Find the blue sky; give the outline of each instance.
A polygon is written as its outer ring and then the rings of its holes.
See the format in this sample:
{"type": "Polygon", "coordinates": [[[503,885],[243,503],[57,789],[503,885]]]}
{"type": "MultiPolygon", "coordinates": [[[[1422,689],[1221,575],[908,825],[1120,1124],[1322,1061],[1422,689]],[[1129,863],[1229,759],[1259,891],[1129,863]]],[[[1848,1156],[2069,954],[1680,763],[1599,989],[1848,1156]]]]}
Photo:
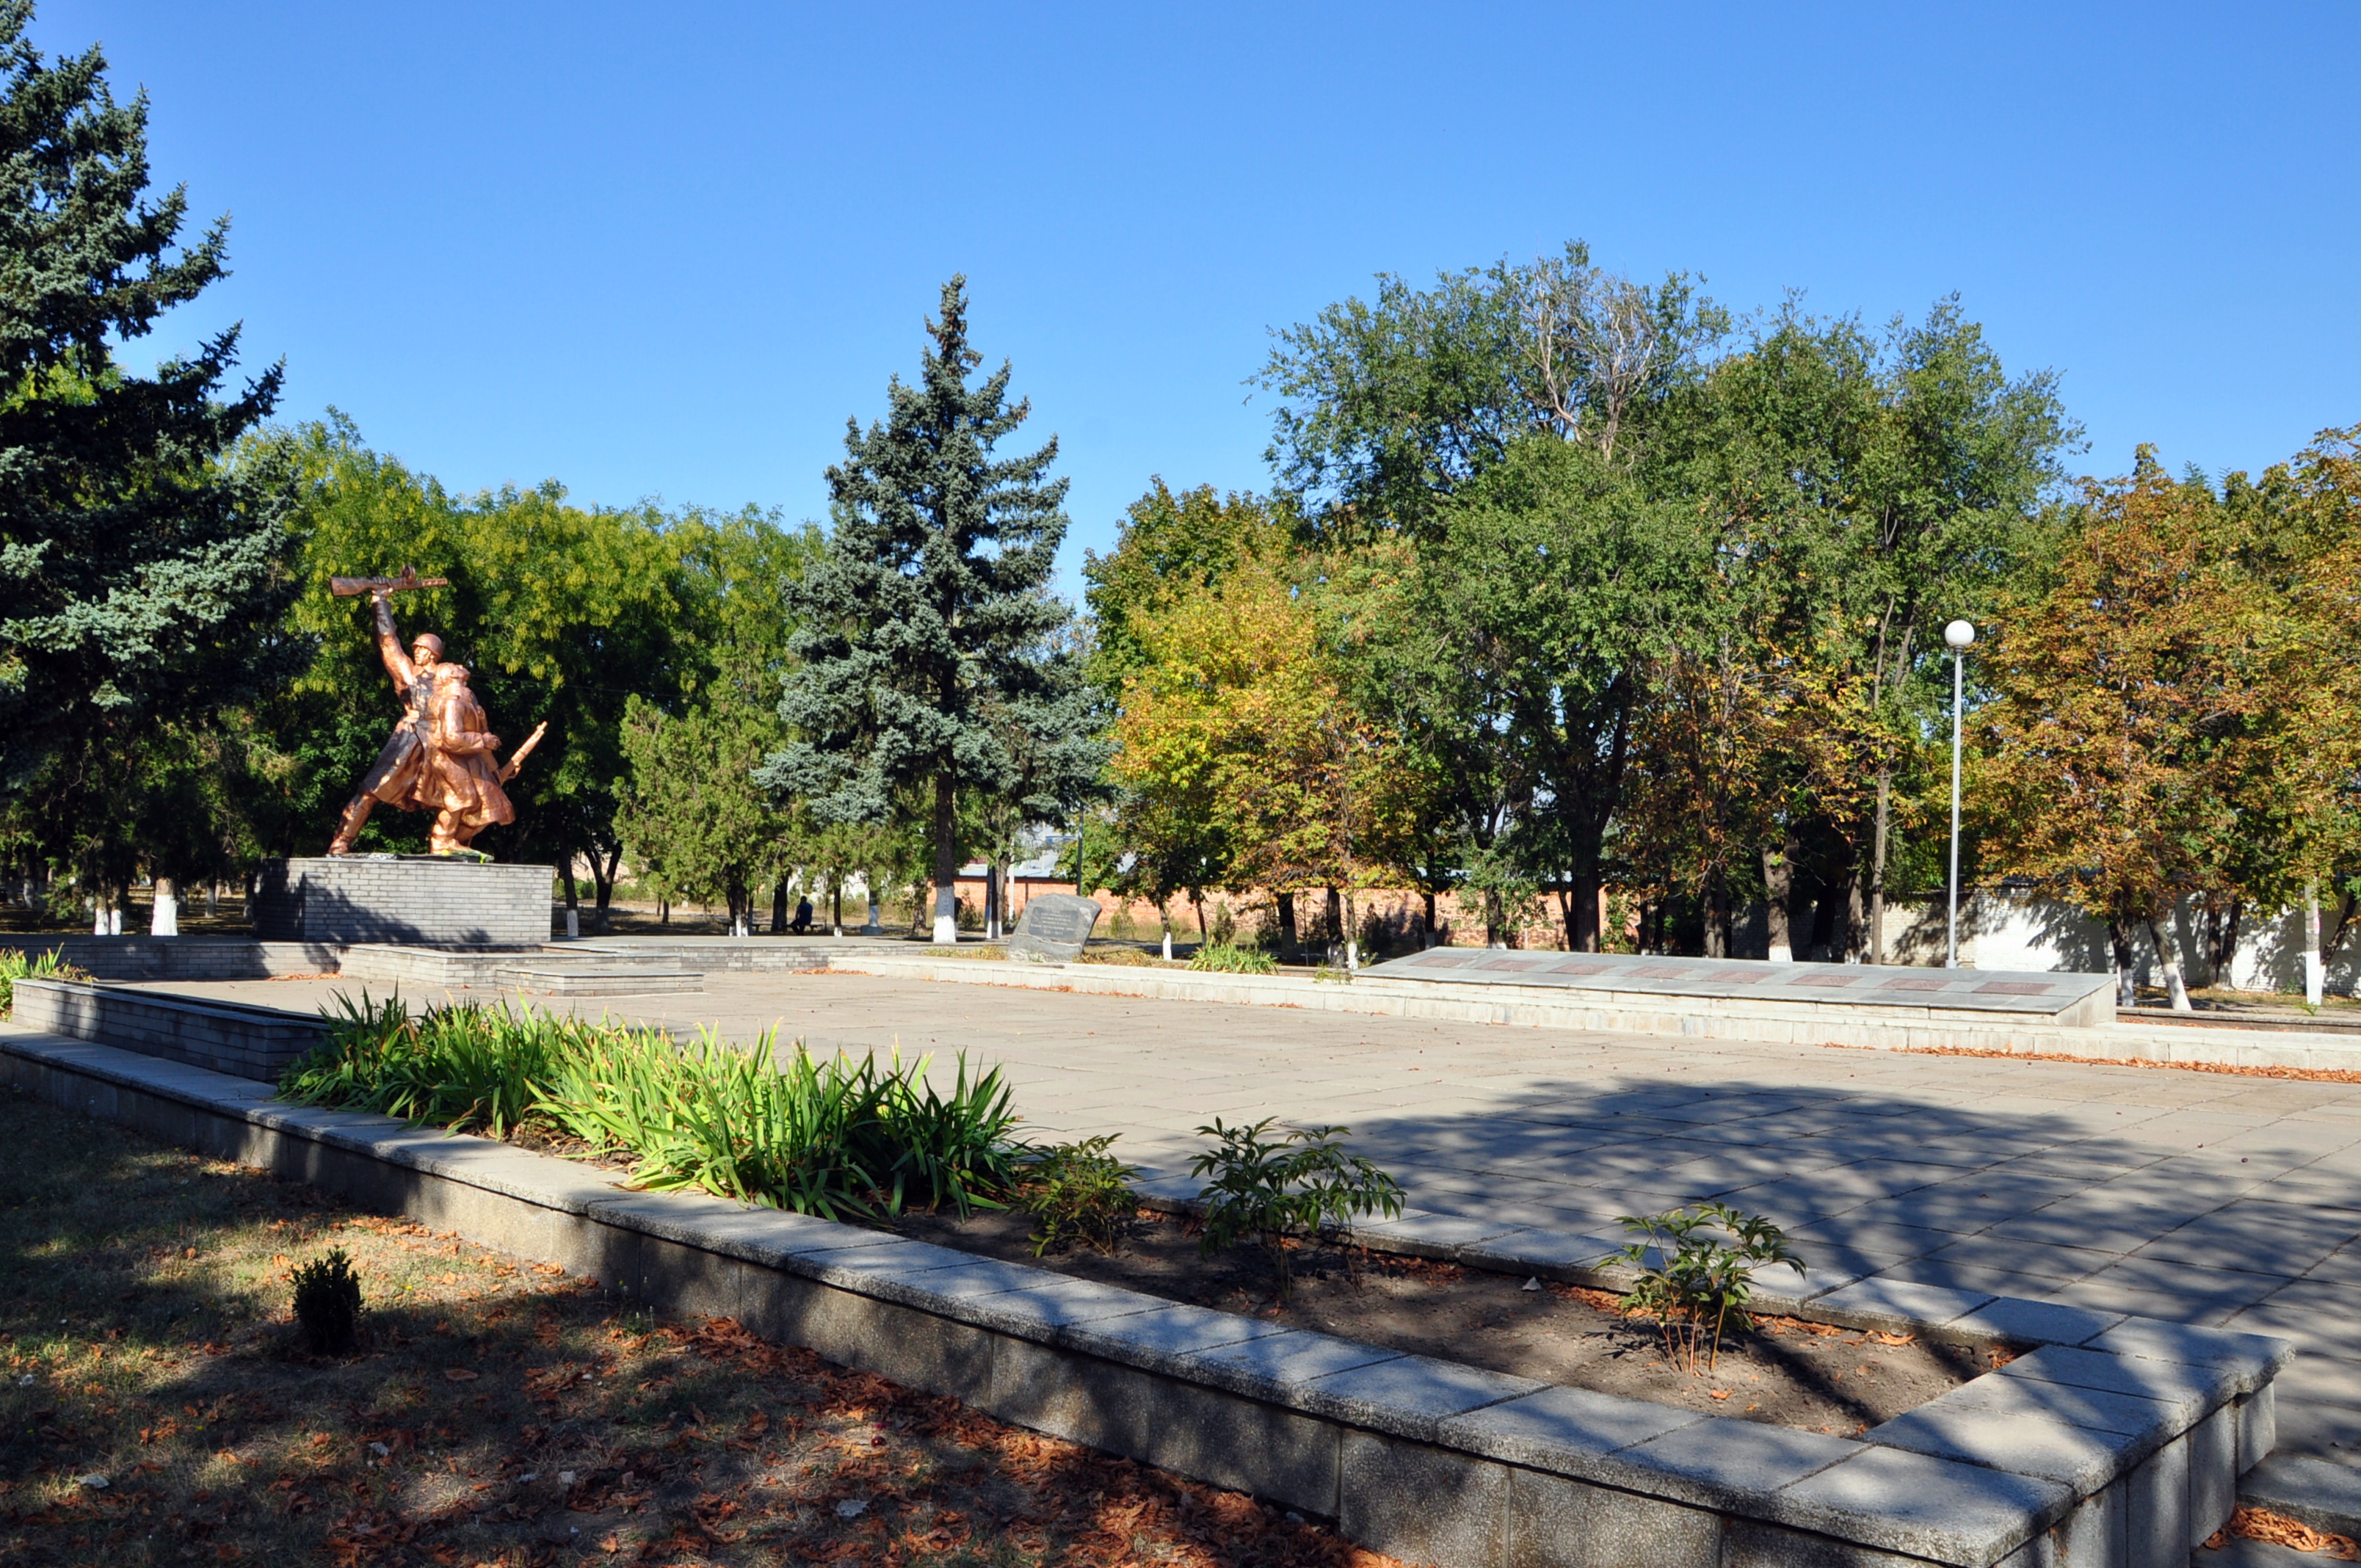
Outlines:
{"type": "Polygon", "coordinates": [[[1587,239],[1601,263],[1644,277],[1688,269],[1724,303],[1755,309],[1801,288],[1814,309],[1881,320],[1958,291],[2012,368],[2053,367],[2092,443],[2081,466],[2116,474],[2147,439],[2174,466],[2260,468],[2328,425],[2361,421],[2360,119],[2352,110],[2361,6],[1526,5],[947,6],[190,4],[183,0],[46,0],[34,36],[50,51],[104,43],[118,92],[149,91],[158,181],[185,181],[196,214],[231,214],[233,278],[164,327],[135,362],[242,318],[251,361],[287,358],[286,418],[345,409],[371,443],[463,489],[557,477],[584,502],[756,503],[817,518],[847,415],[876,416],[888,374],[914,370],[922,320],[949,273],[970,277],[978,345],[1007,358],[1073,482],[1068,575],[1149,480],[1260,487],[1268,408],[1244,385],[1281,327],[1393,270],[1415,278],[1587,239]]]}

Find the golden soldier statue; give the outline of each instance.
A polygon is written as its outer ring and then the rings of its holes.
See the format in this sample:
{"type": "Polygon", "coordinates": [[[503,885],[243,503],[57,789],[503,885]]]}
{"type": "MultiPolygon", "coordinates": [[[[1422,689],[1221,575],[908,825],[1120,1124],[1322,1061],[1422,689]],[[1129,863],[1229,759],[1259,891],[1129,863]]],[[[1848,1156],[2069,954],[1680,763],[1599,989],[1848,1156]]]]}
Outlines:
{"type": "Polygon", "coordinates": [[[445,585],[446,578],[420,578],[408,567],[399,578],[333,578],[332,591],[343,598],[367,591],[371,599],[380,656],[404,704],[403,716],[344,809],[328,854],[347,854],[376,805],[436,812],[429,846],[434,854],[458,853],[485,827],[513,820],[514,811],[500,784],[514,774],[546,730],[544,722],[501,768],[490,760],[500,739],[489,732],[483,709],[469,689],[466,667],[442,661],[442,640],[428,632],[415,637],[406,655],[390,612],[390,595],[408,589],[445,585]]]}

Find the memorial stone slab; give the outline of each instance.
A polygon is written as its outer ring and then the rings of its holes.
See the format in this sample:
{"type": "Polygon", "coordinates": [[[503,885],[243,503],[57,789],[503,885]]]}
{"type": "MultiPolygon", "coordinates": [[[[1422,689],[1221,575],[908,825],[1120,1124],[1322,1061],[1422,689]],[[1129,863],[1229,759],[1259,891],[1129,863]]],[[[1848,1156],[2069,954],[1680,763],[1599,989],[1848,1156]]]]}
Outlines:
{"type": "Polygon", "coordinates": [[[1009,958],[1043,962],[1072,962],[1081,956],[1102,910],[1096,900],[1068,894],[1043,894],[1030,899],[1022,909],[1016,928],[1006,943],[1009,958]]]}

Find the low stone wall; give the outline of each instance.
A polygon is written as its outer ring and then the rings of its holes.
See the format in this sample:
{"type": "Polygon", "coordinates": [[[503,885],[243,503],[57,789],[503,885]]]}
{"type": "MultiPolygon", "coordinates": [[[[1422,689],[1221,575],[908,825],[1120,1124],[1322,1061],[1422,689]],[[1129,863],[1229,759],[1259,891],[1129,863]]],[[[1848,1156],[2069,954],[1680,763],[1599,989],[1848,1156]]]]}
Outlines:
{"type": "MultiPolygon", "coordinates": [[[[2185,1568],[2191,1549],[2229,1516],[2237,1476],[2274,1442],[2273,1379],[2290,1354],[2281,1340],[1978,1297],[1988,1335],[2036,1349],[1859,1439],[1784,1429],[1538,1383],[1156,1298],[869,1231],[694,1195],[625,1192],[613,1174],[477,1138],[445,1136],[371,1115],[285,1106],[240,1080],[0,1026],[0,1075],[49,1102],[330,1190],[512,1253],[555,1261],[668,1311],[732,1316],[755,1332],[1039,1430],[1334,1519],[1343,1533],[1380,1552],[1444,1568],[1642,1563],[1670,1568],[2185,1568]]],[[[1954,1292],[1937,1292],[1941,1325],[1888,1300],[1892,1322],[1971,1333],[1954,1292]]]]}
{"type": "Polygon", "coordinates": [[[97,937],[87,935],[0,937],[0,948],[33,956],[54,950],[68,963],[98,979],[115,981],[230,981],[336,972],[342,949],[328,942],[262,941],[238,937],[97,937]]]}
{"type": "Polygon", "coordinates": [[[22,979],[14,986],[14,1016],[17,1025],[82,1040],[94,1041],[247,1080],[274,1084],[285,1069],[322,1043],[327,1025],[320,1017],[261,1007],[76,981],[22,979]]]}
{"type": "Polygon", "coordinates": [[[339,943],[409,943],[468,947],[537,948],[552,939],[552,867],[424,857],[356,855],[264,861],[250,908],[256,934],[265,940],[339,943]]]}
{"type": "Polygon", "coordinates": [[[1116,965],[986,962],[862,953],[836,956],[829,966],[840,971],[1086,993],[1283,1007],[1440,1021],[1779,1044],[1846,1046],[1875,1049],[1972,1049],[2023,1054],[2361,1071],[2361,1043],[2351,1036],[2118,1023],[2084,1027],[1946,1014],[1944,1010],[1874,1004],[1743,1003],[1724,999],[1572,992],[1557,988],[1457,984],[1362,978],[1345,985],[1288,976],[1239,975],[1116,965]]]}

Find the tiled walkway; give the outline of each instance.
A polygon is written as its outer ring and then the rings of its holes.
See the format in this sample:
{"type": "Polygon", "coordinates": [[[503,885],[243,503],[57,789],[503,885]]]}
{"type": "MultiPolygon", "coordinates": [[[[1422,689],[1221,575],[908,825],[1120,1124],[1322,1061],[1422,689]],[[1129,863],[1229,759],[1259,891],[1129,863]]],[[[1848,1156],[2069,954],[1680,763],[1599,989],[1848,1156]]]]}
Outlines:
{"type": "MultiPolygon", "coordinates": [[[[1060,1138],[1114,1131],[1133,1161],[1178,1173],[1213,1116],[1344,1123],[1425,1209],[1598,1232],[1623,1214],[1714,1195],[1773,1217],[1796,1238],[1816,1279],[1873,1275],[2268,1332],[2293,1338],[2304,1353],[2280,1383],[2281,1449],[2361,1464],[2361,1087],[2200,1072],[1609,1036],[948,985],[861,975],[712,975],[705,994],[580,1004],[677,1026],[710,1022],[741,1040],[770,1025],[818,1049],[892,1048],[1004,1065],[1027,1117],[1060,1138]]],[[[295,981],[172,987],[309,1010],[331,986],[295,981]]]]}

